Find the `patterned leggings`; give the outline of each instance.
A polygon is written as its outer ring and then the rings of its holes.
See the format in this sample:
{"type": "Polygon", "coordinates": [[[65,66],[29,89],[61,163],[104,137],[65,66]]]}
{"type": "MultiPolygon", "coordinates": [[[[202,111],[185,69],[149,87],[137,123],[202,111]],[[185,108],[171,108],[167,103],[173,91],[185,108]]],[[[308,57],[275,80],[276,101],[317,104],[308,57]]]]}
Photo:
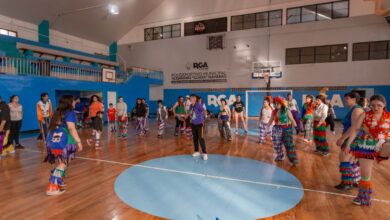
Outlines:
{"type": "Polygon", "coordinates": [[[310,141],[313,139],[313,119],[309,119],[304,121],[304,138],[310,141]]]}
{"type": "Polygon", "coordinates": [[[278,125],[274,125],[272,131],[272,140],[274,147],[274,149],[276,156],[275,160],[283,160],[284,158],[283,145],[285,146],[287,155],[291,163],[297,163],[297,159],[294,145],[293,140],[293,130],[292,126],[286,126],[286,127],[278,125]]]}
{"type": "Polygon", "coordinates": [[[140,132],[141,136],[142,135],[146,133],[145,126],[145,117],[137,117],[136,129],[140,132]]]}
{"type": "Polygon", "coordinates": [[[316,150],[324,153],[328,153],[329,151],[329,147],[328,143],[326,139],[326,131],[327,127],[325,122],[323,123],[318,127],[317,126],[319,122],[320,121],[315,121],[314,124],[314,141],[316,146],[316,150]]]}
{"type": "Polygon", "coordinates": [[[164,120],[159,119],[158,122],[158,135],[160,136],[164,134],[165,128],[165,124],[166,124],[164,120]]]}
{"type": "Polygon", "coordinates": [[[263,123],[261,121],[259,126],[260,132],[260,139],[259,139],[261,144],[265,144],[266,140],[267,133],[269,135],[271,135],[272,131],[272,125],[267,124],[269,123],[263,123]]]}
{"type": "Polygon", "coordinates": [[[127,133],[128,119],[126,116],[125,119],[122,120],[122,116],[118,116],[118,124],[119,130],[121,137],[127,137],[127,133]]]}

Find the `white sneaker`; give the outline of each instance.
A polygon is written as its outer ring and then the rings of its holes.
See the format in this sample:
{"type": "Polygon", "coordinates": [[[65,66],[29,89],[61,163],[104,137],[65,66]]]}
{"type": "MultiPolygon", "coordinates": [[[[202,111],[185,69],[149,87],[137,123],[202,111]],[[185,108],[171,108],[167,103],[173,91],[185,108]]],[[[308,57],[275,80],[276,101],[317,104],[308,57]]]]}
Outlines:
{"type": "Polygon", "coordinates": [[[50,196],[54,196],[63,194],[65,191],[66,190],[60,190],[56,191],[46,191],[46,195],[50,196]]]}
{"type": "Polygon", "coordinates": [[[331,133],[334,135],[336,135],[336,132],[334,131],[331,133]]]}
{"type": "Polygon", "coordinates": [[[206,161],[208,160],[208,155],[207,154],[203,154],[203,160],[206,161]]]}
{"type": "Polygon", "coordinates": [[[195,152],[191,155],[194,157],[199,157],[200,155],[200,153],[199,152],[195,152]]]}

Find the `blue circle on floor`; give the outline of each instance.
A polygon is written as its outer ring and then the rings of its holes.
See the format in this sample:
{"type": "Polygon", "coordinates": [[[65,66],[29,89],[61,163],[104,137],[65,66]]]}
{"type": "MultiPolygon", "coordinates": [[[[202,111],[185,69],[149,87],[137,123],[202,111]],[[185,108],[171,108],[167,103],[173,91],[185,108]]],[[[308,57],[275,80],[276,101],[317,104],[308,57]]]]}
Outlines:
{"type": "Polygon", "coordinates": [[[143,212],[156,216],[169,219],[198,220],[207,220],[219,218],[220,220],[255,219],[273,216],[286,211],[296,206],[302,198],[304,193],[301,183],[297,178],[288,172],[273,165],[245,158],[217,155],[210,155],[208,160],[204,161],[200,158],[194,158],[190,155],[179,155],[150,160],[129,168],[119,175],[115,183],[115,191],[121,200],[130,206],[143,212]]]}
{"type": "MultiPolygon", "coordinates": [[[[247,135],[254,136],[258,137],[260,134],[259,129],[249,129],[247,135]]],[[[238,131],[239,135],[243,135],[245,134],[245,130],[241,128],[238,128],[238,131]]],[[[231,130],[232,134],[234,134],[236,130],[237,129],[233,128],[231,130]]]]}

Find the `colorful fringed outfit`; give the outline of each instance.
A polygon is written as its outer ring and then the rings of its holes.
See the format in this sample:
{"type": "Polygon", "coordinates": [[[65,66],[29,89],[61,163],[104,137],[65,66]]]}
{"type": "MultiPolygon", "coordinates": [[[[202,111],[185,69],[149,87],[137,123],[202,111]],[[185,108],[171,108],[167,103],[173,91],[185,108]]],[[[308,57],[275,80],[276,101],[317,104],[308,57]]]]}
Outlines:
{"type": "Polygon", "coordinates": [[[10,153],[14,153],[15,151],[14,147],[12,143],[9,143],[8,139],[10,134],[11,121],[9,120],[11,119],[10,114],[10,109],[8,105],[5,102],[1,101],[0,102],[0,123],[5,120],[5,124],[2,132],[0,132],[0,157],[5,156],[10,153]]]}
{"type": "Polygon", "coordinates": [[[325,121],[327,117],[328,110],[328,106],[323,103],[321,104],[315,108],[314,113],[314,129],[313,133],[315,145],[316,145],[316,151],[320,152],[325,155],[329,153],[329,146],[326,138],[326,134],[327,126],[325,121]]]}
{"type": "Polygon", "coordinates": [[[304,129],[304,138],[309,141],[311,141],[313,137],[313,113],[315,105],[315,104],[312,103],[310,106],[307,102],[303,106],[302,113],[302,117],[304,129]]]}
{"type": "Polygon", "coordinates": [[[69,132],[68,128],[67,123],[72,123],[77,124],[77,117],[75,111],[68,111],[65,115],[62,123],[58,126],[56,130],[50,132],[48,136],[47,144],[48,154],[44,161],[52,164],[57,162],[57,167],[51,171],[51,175],[49,179],[49,184],[46,191],[47,195],[54,195],[60,191],[63,191],[63,182],[65,175],[66,167],[70,161],[74,159],[77,147],[75,141],[69,132]],[[65,168],[60,166],[61,163],[66,164],[65,168]]]}
{"type": "MultiPolygon", "coordinates": [[[[353,184],[358,184],[360,180],[360,172],[359,167],[355,162],[343,161],[345,162],[340,162],[339,169],[339,170],[341,174],[341,184],[350,186],[353,184]]],[[[352,125],[352,114],[354,110],[361,107],[357,105],[356,105],[352,107],[343,120],[343,134],[347,132],[352,125]]],[[[349,139],[345,140],[341,148],[345,147],[348,140],[349,139]]]]}
{"type": "Polygon", "coordinates": [[[287,155],[291,163],[295,164],[297,163],[297,159],[294,145],[293,140],[293,126],[292,128],[291,122],[288,116],[288,110],[285,110],[285,112],[280,112],[282,111],[275,110],[273,114],[274,116],[275,125],[273,126],[272,133],[272,141],[274,146],[274,150],[276,155],[275,160],[278,161],[284,160],[283,144],[285,146],[287,155]]]}
{"type": "MultiPolygon", "coordinates": [[[[361,132],[358,135],[351,146],[351,151],[356,158],[367,159],[375,160],[377,156],[378,157],[384,143],[389,142],[390,140],[390,113],[385,111],[383,112],[381,117],[379,121],[375,119],[375,117],[372,111],[367,111],[365,115],[361,132]]],[[[369,178],[363,178],[363,176],[359,184],[359,192],[356,198],[354,199],[354,203],[358,205],[368,206],[371,204],[372,184],[369,178]]]]}
{"type": "Polygon", "coordinates": [[[270,106],[268,109],[264,108],[261,109],[260,119],[259,128],[260,132],[259,137],[259,141],[261,144],[265,144],[267,135],[271,135],[272,131],[272,122],[270,125],[270,121],[272,117],[273,110],[270,106]]]}
{"type": "Polygon", "coordinates": [[[128,132],[127,133],[128,122],[127,105],[127,104],[123,102],[121,103],[117,103],[117,107],[118,123],[119,133],[122,138],[127,138],[128,132]]]}

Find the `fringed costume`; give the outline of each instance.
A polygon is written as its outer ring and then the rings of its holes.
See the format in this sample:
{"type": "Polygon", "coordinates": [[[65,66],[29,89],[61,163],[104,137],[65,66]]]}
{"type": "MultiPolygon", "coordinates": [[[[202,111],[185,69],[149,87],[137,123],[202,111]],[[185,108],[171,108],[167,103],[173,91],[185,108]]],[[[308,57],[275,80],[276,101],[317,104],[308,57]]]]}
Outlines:
{"type": "Polygon", "coordinates": [[[327,116],[328,110],[328,106],[323,103],[318,106],[316,106],[314,113],[314,129],[313,133],[315,145],[316,145],[316,151],[322,153],[320,154],[327,155],[329,152],[329,146],[327,141],[326,134],[327,126],[325,121],[327,116]]]}

